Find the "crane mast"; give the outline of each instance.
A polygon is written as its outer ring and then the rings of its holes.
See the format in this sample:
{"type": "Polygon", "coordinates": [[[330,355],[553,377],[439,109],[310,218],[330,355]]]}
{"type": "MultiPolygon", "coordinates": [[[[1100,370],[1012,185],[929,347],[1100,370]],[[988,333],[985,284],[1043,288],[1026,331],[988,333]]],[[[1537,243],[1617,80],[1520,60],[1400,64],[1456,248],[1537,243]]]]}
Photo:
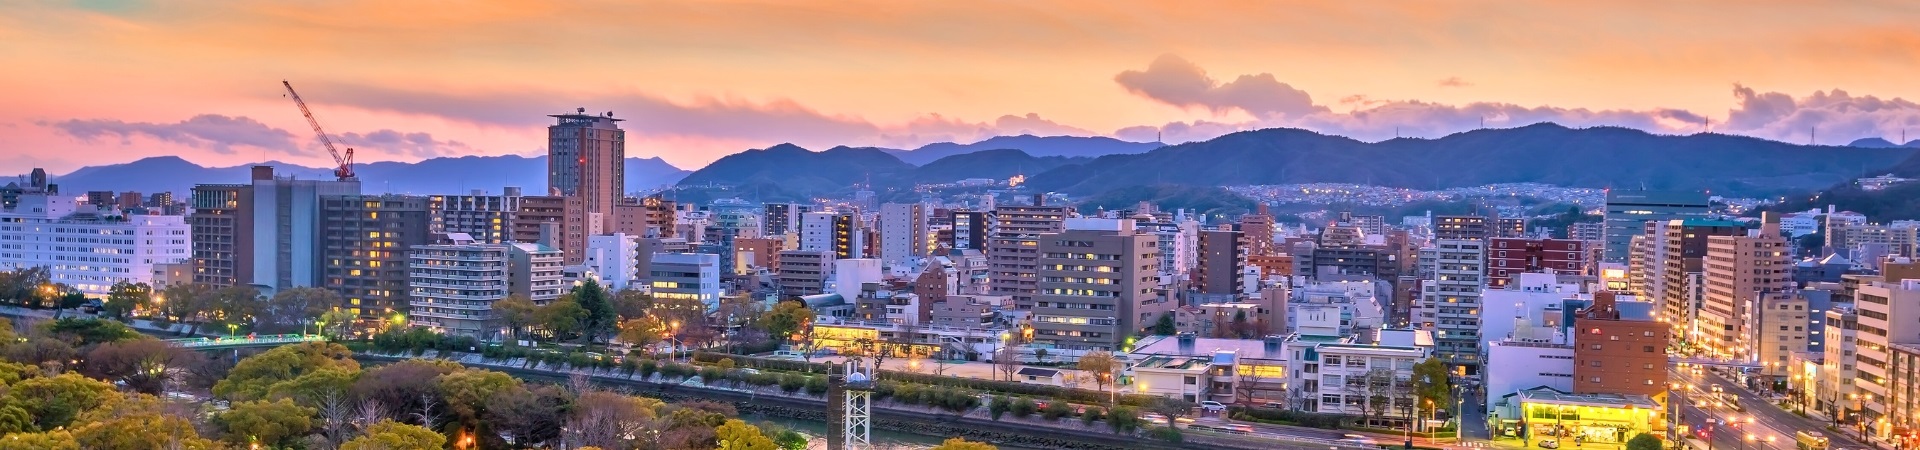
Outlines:
{"type": "Polygon", "coordinates": [[[344,154],[336,149],[336,146],[306,105],[288,81],[283,80],[283,85],[291,98],[295,101],[301,112],[334,160],[337,165],[334,173],[341,182],[356,179],[351,165],[354,152],[353,148],[347,148],[344,154]]]}

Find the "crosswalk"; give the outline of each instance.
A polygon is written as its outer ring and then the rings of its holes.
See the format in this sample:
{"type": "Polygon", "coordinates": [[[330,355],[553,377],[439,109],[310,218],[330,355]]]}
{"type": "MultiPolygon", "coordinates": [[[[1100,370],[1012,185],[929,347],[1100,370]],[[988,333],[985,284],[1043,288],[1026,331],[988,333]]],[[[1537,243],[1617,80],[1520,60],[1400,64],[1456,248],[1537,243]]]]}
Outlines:
{"type": "Polygon", "coordinates": [[[1493,446],[1491,442],[1485,441],[1468,441],[1448,446],[1452,447],[1481,448],[1492,448],[1493,446]]]}

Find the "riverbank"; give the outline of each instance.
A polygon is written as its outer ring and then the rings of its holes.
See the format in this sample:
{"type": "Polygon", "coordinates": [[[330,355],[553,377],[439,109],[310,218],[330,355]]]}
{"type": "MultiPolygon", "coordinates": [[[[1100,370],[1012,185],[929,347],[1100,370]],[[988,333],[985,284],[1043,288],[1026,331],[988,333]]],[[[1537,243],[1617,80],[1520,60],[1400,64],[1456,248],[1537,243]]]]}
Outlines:
{"type": "MultiPolygon", "coordinates": [[[[1039,417],[990,419],[984,407],[958,413],[876,399],[873,428],[940,438],[958,437],[1012,447],[1083,450],[1158,449],[1225,449],[1248,450],[1281,449],[1324,449],[1282,441],[1254,440],[1238,437],[1190,433],[1184,442],[1175,443],[1112,433],[1100,422],[1085,426],[1076,420],[1048,421],[1039,417]]],[[[476,354],[457,353],[441,354],[430,351],[418,357],[447,360],[471,367],[500,371],[517,377],[547,381],[563,381],[570,377],[583,376],[599,384],[618,386],[631,393],[670,401],[691,400],[721,401],[734,404],[740,413],[825,423],[827,419],[825,398],[800,391],[789,393],[776,388],[712,386],[701,383],[697,377],[677,380],[659,374],[643,377],[616,369],[578,369],[552,366],[522,359],[490,360],[476,354]]],[[[411,355],[362,352],[355,357],[372,362],[387,362],[415,358],[411,355]]]]}

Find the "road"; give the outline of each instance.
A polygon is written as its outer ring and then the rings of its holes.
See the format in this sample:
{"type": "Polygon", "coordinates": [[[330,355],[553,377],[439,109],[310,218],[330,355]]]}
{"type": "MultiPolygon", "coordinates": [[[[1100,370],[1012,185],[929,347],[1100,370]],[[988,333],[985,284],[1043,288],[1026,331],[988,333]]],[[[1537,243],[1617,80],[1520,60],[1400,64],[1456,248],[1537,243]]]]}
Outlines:
{"type": "Polygon", "coordinates": [[[1707,426],[1707,418],[1717,418],[1719,423],[1711,426],[1713,438],[1712,448],[1729,449],[1745,448],[1750,449],[1790,450],[1795,448],[1795,432],[1800,431],[1816,431],[1831,439],[1831,448],[1860,448],[1865,447],[1849,435],[1826,431],[1826,423],[1794,414],[1728,380],[1709,371],[1696,375],[1685,369],[1675,369],[1670,375],[1676,382],[1693,384],[1694,390],[1686,394],[1683,400],[1683,419],[1693,431],[1707,426]],[[1710,386],[1720,386],[1722,392],[1737,396],[1744,412],[1712,405],[1710,386]],[[1725,423],[1731,418],[1739,418],[1741,422],[1737,431],[1725,423]],[[1752,444],[1742,442],[1749,433],[1756,439],[1752,444]],[[1770,445],[1766,440],[1770,438],[1774,440],[1770,445]]]}

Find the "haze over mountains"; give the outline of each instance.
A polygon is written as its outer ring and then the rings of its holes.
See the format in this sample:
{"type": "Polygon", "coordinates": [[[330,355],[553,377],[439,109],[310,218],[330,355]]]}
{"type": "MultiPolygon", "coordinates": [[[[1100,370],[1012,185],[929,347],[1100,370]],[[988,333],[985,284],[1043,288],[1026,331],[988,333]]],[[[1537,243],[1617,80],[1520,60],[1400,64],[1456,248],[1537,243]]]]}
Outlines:
{"type": "MultiPolygon", "coordinates": [[[[683,194],[700,190],[766,202],[848,194],[865,184],[876,192],[906,194],[915,184],[946,183],[971,178],[1001,179],[1024,173],[1031,189],[1090,196],[1142,185],[1209,186],[1322,182],[1356,183],[1427,189],[1516,182],[1538,182],[1565,186],[1710,190],[1717,194],[1758,195],[1820,188],[1890,167],[1917,154],[1914,147],[1857,142],[1849,146],[1807,146],[1733,135],[1703,134],[1672,136],[1614,127],[1572,129],[1553,124],[1539,124],[1516,128],[1473,130],[1436,139],[1396,139],[1372,143],[1296,129],[1267,129],[1236,133],[1206,141],[1167,146],[1097,137],[1004,136],[970,144],[933,144],[913,150],[837,147],[817,152],[789,144],[734,153],[695,171],[680,170],[656,158],[628,158],[628,191],[644,191],[676,184],[683,194]]],[[[431,159],[415,163],[381,162],[355,165],[367,192],[458,193],[479,188],[495,193],[503,186],[520,186],[532,195],[545,185],[545,157],[473,156],[431,159]]],[[[153,157],[129,163],[84,168],[54,179],[69,189],[184,193],[195,182],[245,183],[247,166],[202,167],[176,157],[153,157]]],[[[330,177],[329,169],[277,164],[279,173],[312,178],[330,177]]]]}

